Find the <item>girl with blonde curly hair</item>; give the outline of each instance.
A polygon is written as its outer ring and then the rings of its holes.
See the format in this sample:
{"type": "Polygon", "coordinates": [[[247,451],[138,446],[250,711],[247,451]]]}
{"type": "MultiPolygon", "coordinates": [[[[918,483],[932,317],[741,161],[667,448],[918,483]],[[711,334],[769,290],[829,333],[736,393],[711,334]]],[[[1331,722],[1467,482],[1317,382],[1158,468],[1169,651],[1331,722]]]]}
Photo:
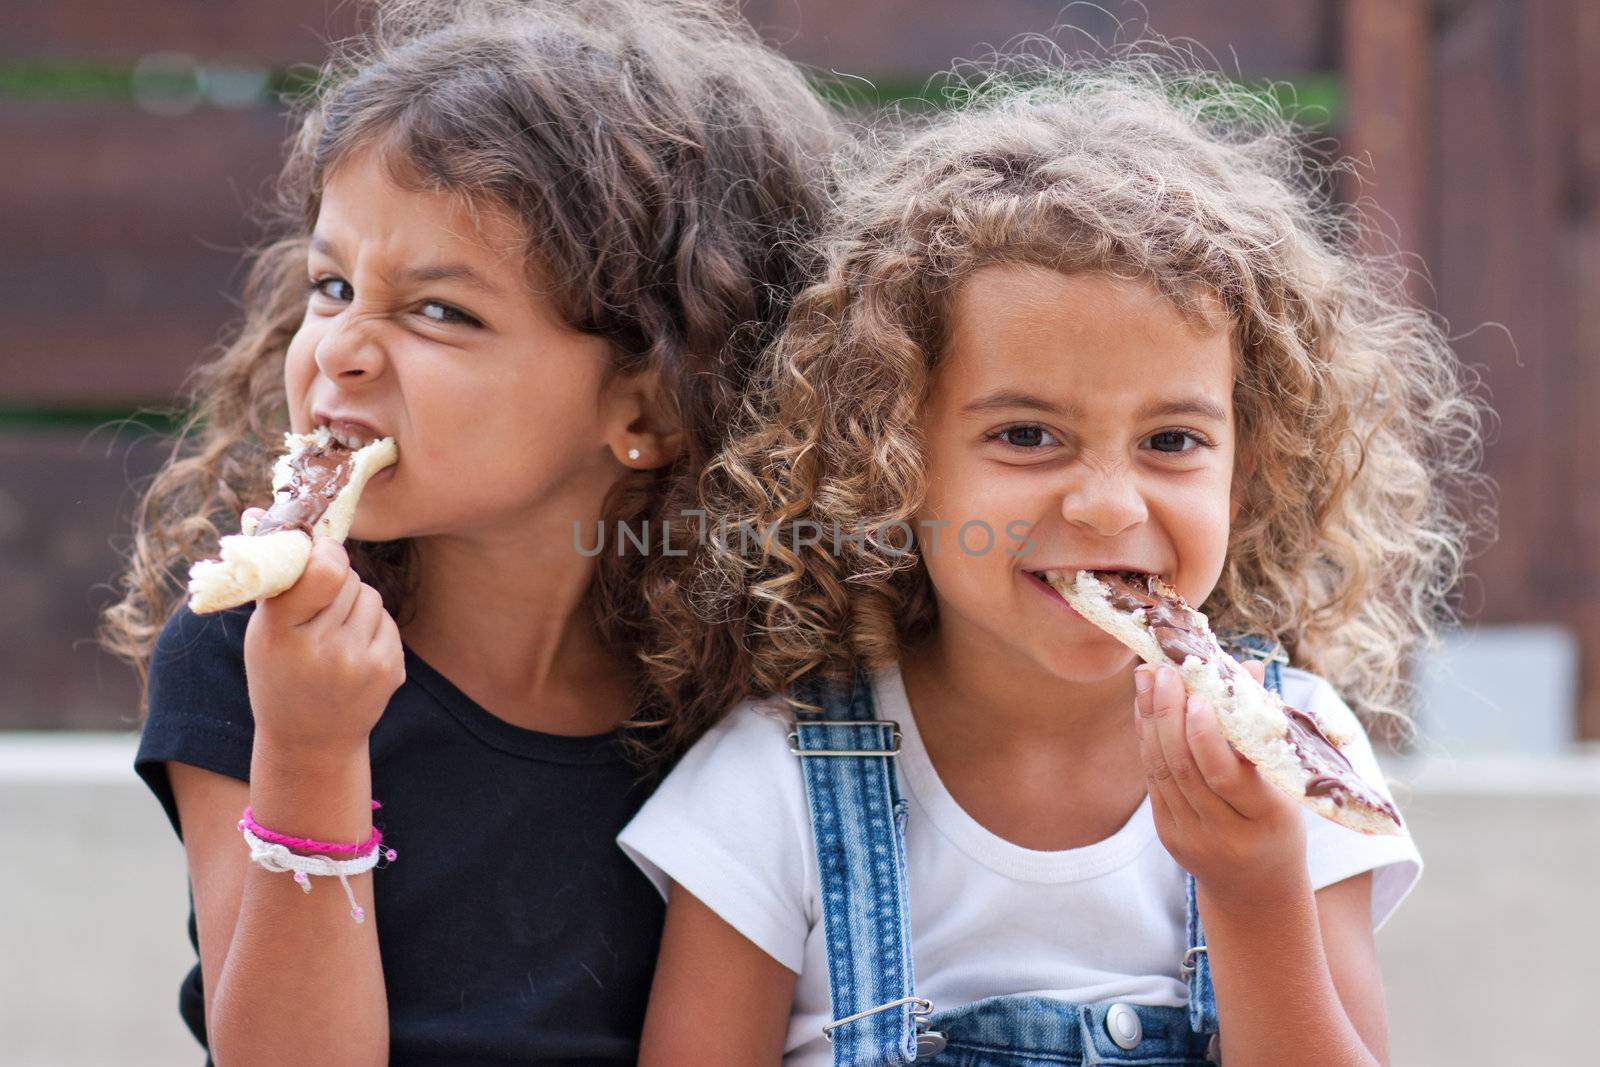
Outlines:
{"type": "Polygon", "coordinates": [[[197,964],[181,987],[182,1016],[219,1062],[360,1064],[634,1063],[663,912],[660,900],[613,840],[651,787],[626,722],[656,701],[638,656],[648,637],[642,588],[663,557],[577,551],[573,527],[646,520],[692,496],[698,470],[718,450],[750,370],[804,276],[802,246],[827,204],[838,125],[807,79],[720,0],[384,0],[368,32],[341,47],[301,106],[280,189],[275,241],[255,259],[242,330],[194,380],[194,414],[142,502],[122,600],[107,616],[107,641],[148,673],[147,716],[136,764],[186,846],[197,964]],[[197,615],[182,600],[183,577],[251,507],[270,504],[269,465],[285,434],[324,428],[346,443],[392,437],[400,458],[367,484],[346,549],[322,539],[292,589],[235,611],[197,615]]]}
{"type": "MultiPolygon", "coordinates": [[[[1417,880],[1421,861],[1408,834],[1371,838],[1305,812],[1227,747],[1211,708],[1071,610],[1040,573],[1089,569],[1156,573],[1263,660],[1287,702],[1329,721],[1403,717],[1402,663],[1444,621],[1469,530],[1456,491],[1472,481],[1482,410],[1435,322],[1407,305],[1393,261],[1352,251],[1353,222],[1320,205],[1292,126],[1262,96],[1137,55],[1031,76],[1017,89],[991,79],[968,105],[904,137],[851,182],[821,245],[820,275],[798,300],[749,399],[742,428],[700,483],[709,532],[657,613],[674,639],[651,659],[668,689],[704,673],[709,652],[737,649],[755,698],[721,719],[702,691],[681,697],[668,744],[695,744],[620,838],[669,901],[644,1043],[644,1064],[1083,1064],[1357,1065],[1386,1062],[1386,1020],[1373,934],[1417,880]]],[[[1346,754],[1387,799],[1370,744],[1360,730],[1346,754]]]]}

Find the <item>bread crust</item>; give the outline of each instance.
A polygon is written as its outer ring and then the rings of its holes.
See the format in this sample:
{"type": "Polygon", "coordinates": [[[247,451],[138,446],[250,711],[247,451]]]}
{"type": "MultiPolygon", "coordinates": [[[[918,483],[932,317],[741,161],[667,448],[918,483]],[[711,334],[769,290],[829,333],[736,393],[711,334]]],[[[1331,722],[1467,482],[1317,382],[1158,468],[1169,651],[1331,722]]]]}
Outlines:
{"type": "MultiPolygon", "coordinates": [[[[1281,699],[1246,672],[1220,645],[1203,614],[1189,607],[1172,587],[1157,577],[1144,576],[1151,593],[1177,605],[1186,613],[1185,623],[1207,655],[1187,654],[1180,664],[1166,653],[1146,623],[1144,611],[1120,609],[1111,602],[1113,588],[1091,571],[1047,572],[1044,577],[1080,615],[1132,649],[1148,664],[1176,666],[1189,693],[1204,697],[1215,710],[1221,730],[1230,744],[1256,767],[1278,789],[1325,818],[1367,834],[1393,834],[1401,830],[1397,812],[1350,768],[1339,779],[1352,778],[1352,787],[1333,796],[1321,791],[1308,795],[1307,787],[1317,779],[1291,740],[1289,711],[1281,699]]],[[[1337,750],[1352,740],[1360,728],[1353,717],[1340,721],[1299,711],[1337,750]]]]}
{"type": "MultiPolygon", "coordinates": [[[[198,614],[207,614],[280,594],[296,583],[307,565],[314,539],[330,538],[343,542],[351,526],[359,499],[369,479],[399,458],[393,438],[381,438],[352,453],[350,478],[314,525],[312,537],[299,530],[283,529],[256,536],[254,518],[244,523],[240,534],[224,536],[219,543],[219,559],[197,561],[191,567],[188,586],[190,609],[198,614]]],[[[286,453],[274,463],[272,484],[275,493],[290,483],[293,458],[304,449],[327,446],[332,438],[324,426],[310,434],[285,434],[286,453]]]]}

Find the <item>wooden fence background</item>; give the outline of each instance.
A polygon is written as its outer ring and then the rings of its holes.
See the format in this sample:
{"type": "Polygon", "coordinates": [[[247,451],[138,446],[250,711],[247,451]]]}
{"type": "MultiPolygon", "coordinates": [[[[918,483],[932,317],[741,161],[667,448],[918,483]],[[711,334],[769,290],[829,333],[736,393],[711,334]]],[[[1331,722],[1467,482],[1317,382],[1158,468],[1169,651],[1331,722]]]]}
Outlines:
{"type": "MultiPolygon", "coordinates": [[[[95,610],[107,601],[135,481],[153,470],[162,449],[158,436],[115,420],[170,401],[188,369],[204,356],[233,317],[243,249],[256,237],[249,210],[275,169],[287,128],[269,89],[321,59],[324,43],[355,25],[356,9],[333,0],[240,4],[187,0],[132,5],[106,0],[6,6],[0,49],[0,288],[6,298],[0,357],[0,726],[116,728],[137,722],[131,673],[93,647],[95,610]]],[[[903,86],[1017,36],[1064,22],[1105,38],[1123,15],[1171,38],[1190,38],[1246,77],[1282,78],[1328,110],[1328,129],[1346,152],[1371,160],[1365,194],[1390,218],[1399,243],[1427,263],[1415,295],[1448,317],[1465,358],[1481,369],[1501,419],[1486,464],[1501,488],[1501,536],[1476,559],[1464,597],[1477,621],[1557,623],[1573,629],[1582,645],[1579,733],[1600,739],[1600,449],[1586,431],[1588,412],[1600,399],[1600,217],[1600,7],[1580,0],[1149,0],[1141,6],[1065,7],[1060,0],[749,0],[745,12],[796,60],[903,86]]]]}

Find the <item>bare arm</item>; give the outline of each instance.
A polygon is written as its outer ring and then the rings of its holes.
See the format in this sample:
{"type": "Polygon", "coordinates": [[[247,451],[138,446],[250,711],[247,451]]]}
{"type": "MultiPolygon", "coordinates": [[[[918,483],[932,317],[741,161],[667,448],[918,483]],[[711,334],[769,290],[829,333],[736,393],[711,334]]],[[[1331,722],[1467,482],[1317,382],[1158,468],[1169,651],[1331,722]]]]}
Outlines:
{"type": "Polygon", "coordinates": [[[247,802],[259,824],[282,833],[332,842],[362,842],[371,831],[371,777],[367,738],[405,672],[398,631],[375,590],[359,582],[340,544],[317,541],[304,574],[289,591],[258,604],[245,633],[245,664],[255,728],[249,785],[183,764],[168,764],[185,842],[194,896],[210,1048],[220,1067],[282,1063],[289,1054],[278,1042],[292,1041],[295,1062],[336,1065],[385,1064],[388,1059],[388,1014],[374,919],[370,873],[349,880],[367,921],[357,924],[338,879],[313,876],[308,894],[286,873],[272,873],[252,863],[236,824],[247,802]]]}
{"type": "Polygon", "coordinates": [[[1200,891],[1201,918],[1206,932],[1219,1013],[1224,1060],[1230,1067],[1274,1064],[1387,1065],[1387,1028],[1380,975],[1370,924],[1370,874],[1363,874],[1312,894],[1307,882],[1297,888],[1281,887],[1252,904],[1227,904],[1200,891]]]}
{"type": "Polygon", "coordinates": [[[673,883],[670,889],[660,957],[655,974],[641,1045],[640,1067],[750,1067],[781,1062],[797,976],[749,941],[693,895],[673,883]]]}
{"type": "MultiPolygon", "coordinates": [[[[1202,698],[1187,697],[1176,671],[1166,665],[1157,670],[1138,667],[1135,717],[1156,826],[1169,853],[1195,877],[1216,995],[1224,1058],[1229,1067],[1370,1067],[1387,1062],[1387,1039],[1380,978],[1370,928],[1370,875],[1357,876],[1313,894],[1307,869],[1304,818],[1299,806],[1274,788],[1224,741],[1214,713],[1202,698]]],[[[1260,666],[1246,667],[1259,678],[1260,666]]]]}
{"type": "MultiPolygon", "coordinates": [[[[338,1064],[387,1063],[388,1021],[383,975],[373,920],[371,874],[351,879],[351,886],[370,919],[361,925],[352,921],[348,900],[334,879],[314,879],[314,892],[304,893],[288,874],[273,874],[251,863],[236,823],[255,793],[272,791],[258,745],[251,785],[182,764],[167,764],[184,833],[197,924],[208,1039],[214,1059],[222,1067],[284,1062],[285,1052],[277,1040],[289,1037],[300,1051],[296,1062],[338,1064]]],[[[298,778],[299,790],[308,799],[316,795],[323,810],[301,821],[285,806],[271,820],[258,802],[256,816],[265,826],[306,827],[300,834],[328,840],[358,840],[370,831],[368,769],[364,751],[358,768],[325,768],[323,784],[314,788],[309,773],[298,778]],[[337,792],[360,801],[330,802],[337,792]]]]}
{"type": "Polygon", "coordinates": [[[1372,927],[1372,874],[1368,872],[1317,891],[1316,897],[1323,950],[1338,999],[1365,1046],[1379,1063],[1387,1065],[1389,1059],[1386,1006],[1382,979],[1372,927]]]}

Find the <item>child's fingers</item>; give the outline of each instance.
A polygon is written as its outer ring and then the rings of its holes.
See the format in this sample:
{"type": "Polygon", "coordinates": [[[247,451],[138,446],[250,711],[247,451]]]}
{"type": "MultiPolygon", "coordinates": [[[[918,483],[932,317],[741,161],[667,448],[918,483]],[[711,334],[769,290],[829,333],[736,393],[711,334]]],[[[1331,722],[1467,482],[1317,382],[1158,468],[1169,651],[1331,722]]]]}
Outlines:
{"type": "Polygon", "coordinates": [[[1241,667],[1259,683],[1264,683],[1266,665],[1263,661],[1251,657],[1241,662],[1241,667]]]}
{"type": "Polygon", "coordinates": [[[1231,747],[1223,735],[1214,711],[1204,698],[1196,695],[1188,697],[1185,720],[1185,729],[1189,747],[1196,765],[1210,792],[1233,814],[1241,814],[1234,800],[1243,790],[1248,772],[1252,769],[1231,747]]]}
{"type": "Polygon", "coordinates": [[[1276,817],[1285,807],[1294,807],[1293,802],[1268,781],[1252,763],[1230,745],[1223,733],[1214,708],[1201,697],[1193,697],[1190,702],[1187,726],[1198,764],[1217,797],[1239,817],[1254,820],[1276,817]]]}
{"type": "Polygon", "coordinates": [[[335,598],[319,616],[319,620],[337,626],[348,626],[360,611],[360,601],[365,587],[353,569],[347,569],[343,584],[335,598]]]}
{"type": "Polygon", "coordinates": [[[1152,772],[1148,749],[1154,738],[1146,735],[1150,732],[1140,726],[1139,735],[1141,758],[1144,762],[1147,790],[1157,828],[1164,835],[1192,830],[1195,818],[1180,795],[1175,795],[1179,810],[1186,812],[1182,830],[1173,811],[1173,800],[1168,797],[1174,793],[1169,780],[1158,780],[1152,772]]]}
{"type": "Polygon", "coordinates": [[[381,593],[374,587],[357,579],[357,595],[345,623],[352,631],[367,638],[369,645],[382,634],[386,620],[392,621],[384,607],[381,593]]]}
{"type": "Polygon", "coordinates": [[[334,593],[321,608],[298,625],[316,628],[323,639],[330,639],[334,636],[332,631],[347,625],[355,610],[361,587],[360,579],[353,569],[347,566],[334,593]]]}
{"type": "Polygon", "coordinates": [[[374,658],[375,670],[388,676],[391,692],[405,681],[405,659],[403,646],[395,620],[384,607],[381,594],[373,587],[363,585],[361,595],[361,602],[353,614],[368,635],[368,649],[374,658]]]}
{"type": "Polygon", "coordinates": [[[366,590],[370,590],[373,607],[371,614],[370,640],[375,643],[383,636],[386,629],[394,625],[392,618],[383,606],[382,595],[374,588],[369,586],[364,589],[364,596],[366,590]]]}
{"type": "Polygon", "coordinates": [[[1207,821],[1217,820],[1236,813],[1215,794],[1198,763],[1191,747],[1187,725],[1187,710],[1190,700],[1178,671],[1169,665],[1158,669],[1154,695],[1156,731],[1163,759],[1171,776],[1173,784],[1196,814],[1207,821]]]}
{"type": "Polygon", "coordinates": [[[1148,687],[1136,700],[1137,725],[1141,756],[1148,787],[1153,795],[1160,792],[1178,825],[1191,824],[1198,817],[1178,783],[1161,738],[1162,731],[1172,729],[1172,719],[1175,714],[1181,732],[1181,707],[1173,708],[1170,685],[1163,685],[1163,674],[1171,668],[1161,668],[1144,674],[1148,687]]]}
{"type": "Polygon", "coordinates": [[[357,580],[357,596],[346,620],[346,624],[354,634],[367,638],[370,645],[372,636],[378,631],[380,616],[384,614],[381,596],[376,589],[357,580]]]}
{"type": "Polygon", "coordinates": [[[1150,788],[1149,793],[1152,816],[1159,835],[1166,841],[1177,831],[1177,825],[1169,806],[1163,794],[1155,788],[1150,788]]]}
{"type": "Polygon", "coordinates": [[[305,570],[295,584],[277,597],[261,602],[260,609],[277,618],[280,625],[294,626],[303,625],[313,620],[336,599],[345,588],[347,576],[352,574],[345,548],[333,539],[318,539],[313,544],[305,570]]]}
{"type": "Polygon", "coordinates": [[[1135,694],[1135,724],[1138,728],[1144,719],[1151,714],[1150,701],[1153,694],[1153,668],[1141,663],[1134,670],[1135,694]]]}

